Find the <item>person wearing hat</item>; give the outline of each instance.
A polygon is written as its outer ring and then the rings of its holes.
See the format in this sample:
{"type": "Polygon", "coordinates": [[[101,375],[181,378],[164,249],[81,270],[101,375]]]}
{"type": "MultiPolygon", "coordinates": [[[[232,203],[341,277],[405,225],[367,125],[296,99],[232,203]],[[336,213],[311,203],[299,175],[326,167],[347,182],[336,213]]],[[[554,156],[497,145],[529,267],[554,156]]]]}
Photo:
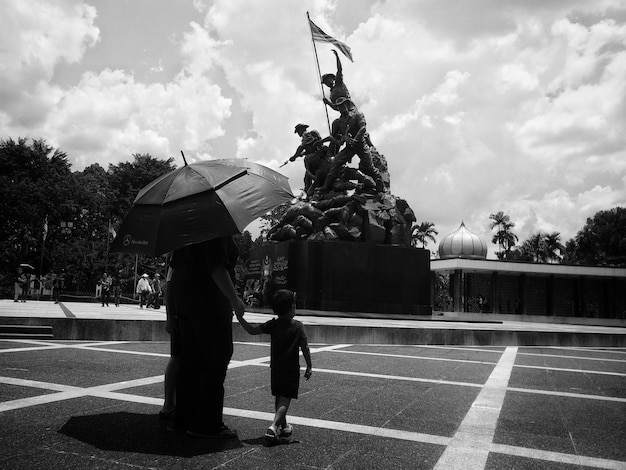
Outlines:
{"type": "Polygon", "coordinates": [[[322,84],[327,86],[330,89],[329,98],[324,97],[323,102],[336,111],[340,111],[336,106],[336,101],[340,98],[344,98],[351,99],[350,93],[343,80],[343,76],[342,65],[339,57],[337,51],[333,49],[333,52],[336,58],[337,70],[336,74],[329,73],[322,75],[322,84]]]}
{"type": "Polygon", "coordinates": [[[161,285],[160,274],[155,272],[154,279],[150,282],[151,288],[151,293],[147,302],[146,307],[147,308],[151,307],[155,309],[160,309],[160,297],[162,293],[162,289],[161,285]]]}
{"type": "Polygon", "coordinates": [[[317,130],[305,131],[310,126],[303,124],[299,124],[295,126],[295,131],[301,138],[301,143],[298,147],[294,153],[287,161],[293,162],[299,157],[305,154],[305,146],[311,144],[313,141],[322,139],[320,134],[317,130]]]}
{"type": "Polygon", "coordinates": [[[101,286],[101,297],[102,307],[109,306],[110,295],[110,291],[112,280],[108,273],[104,272],[99,282],[101,286]]]}
{"type": "Polygon", "coordinates": [[[341,149],[336,155],[330,166],[326,179],[319,191],[329,192],[341,170],[355,155],[359,157],[359,171],[373,178],[376,184],[376,190],[381,193],[384,189],[384,184],[380,173],[372,162],[372,158],[367,140],[366,120],[363,114],[359,112],[349,98],[340,97],[334,103],[342,115],[333,122],[330,139],[337,149],[341,149]]]}
{"type": "Polygon", "coordinates": [[[300,123],[295,126],[294,134],[295,133],[297,133],[301,138],[306,131],[306,130],[309,126],[305,124],[300,123]]]}
{"type": "Polygon", "coordinates": [[[139,296],[140,302],[140,308],[143,309],[143,307],[147,302],[148,295],[152,292],[152,289],[150,283],[149,275],[146,273],[144,273],[139,280],[136,288],[136,292],[139,296]]]}
{"type": "Polygon", "coordinates": [[[304,190],[309,196],[313,194],[315,188],[320,186],[324,183],[330,167],[330,161],[332,157],[332,153],[328,145],[323,145],[328,139],[322,140],[321,136],[317,130],[312,131],[304,133],[301,144],[295,154],[288,160],[294,162],[299,156],[304,156],[305,175],[304,176],[304,190]]]}

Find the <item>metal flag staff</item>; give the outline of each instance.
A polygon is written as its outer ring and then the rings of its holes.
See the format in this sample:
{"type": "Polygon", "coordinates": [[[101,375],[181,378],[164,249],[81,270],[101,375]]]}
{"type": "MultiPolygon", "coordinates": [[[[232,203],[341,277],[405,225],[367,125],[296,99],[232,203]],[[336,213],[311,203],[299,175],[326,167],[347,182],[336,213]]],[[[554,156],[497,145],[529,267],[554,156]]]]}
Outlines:
{"type": "MultiPolygon", "coordinates": [[[[314,26],[318,29],[316,25],[312,22],[307,11],[306,14],[311,33],[311,37],[318,76],[318,82],[321,92],[322,98],[326,98],[321,80],[321,71],[319,63],[317,51],[315,43],[315,40],[313,28],[314,26]]],[[[329,117],[327,108],[324,103],[324,109],[326,117],[328,127],[329,131],[329,135],[331,133],[331,129],[329,117]]]]}
{"type": "MultiPolygon", "coordinates": [[[[321,90],[322,98],[325,98],[325,96],[321,80],[322,78],[319,63],[317,51],[315,43],[318,42],[324,42],[332,44],[339,49],[351,62],[353,60],[350,48],[344,43],[328,35],[320,28],[316,24],[312,22],[307,11],[307,18],[311,33],[311,37],[313,45],[314,53],[318,75],[318,82],[321,90]]],[[[329,132],[331,134],[331,128],[327,108],[325,104],[324,106],[329,132]]]]}

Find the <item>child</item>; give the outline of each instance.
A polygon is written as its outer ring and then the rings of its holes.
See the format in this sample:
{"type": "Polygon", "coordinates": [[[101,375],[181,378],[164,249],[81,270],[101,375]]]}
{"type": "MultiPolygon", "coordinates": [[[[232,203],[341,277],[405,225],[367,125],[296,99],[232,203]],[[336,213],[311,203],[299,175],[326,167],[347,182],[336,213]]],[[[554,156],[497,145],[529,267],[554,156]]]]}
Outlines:
{"type": "Polygon", "coordinates": [[[297,400],[300,377],[299,351],[301,348],[307,367],[304,377],[308,380],[312,374],[311,358],[306,333],[302,323],[294,319],[295,313],[295,295],[291,290],[281,289],[274,294],[272,305],[273,311],[279,316],[261,325],[250,325],[242,316],[237,316],[239,322],[249,334],[258,335],[263,333],[271,335],[271,392],[275,399],[275,417],[265,436],[274,440],[292,435],[293,427],[287,423],[286,416],[292,398],[297,400]]]}

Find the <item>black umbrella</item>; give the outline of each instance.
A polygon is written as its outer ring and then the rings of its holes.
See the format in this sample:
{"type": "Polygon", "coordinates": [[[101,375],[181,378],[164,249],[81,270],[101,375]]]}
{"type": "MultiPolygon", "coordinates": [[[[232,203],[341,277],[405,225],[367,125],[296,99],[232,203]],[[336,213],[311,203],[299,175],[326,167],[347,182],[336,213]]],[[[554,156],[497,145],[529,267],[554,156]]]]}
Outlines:
{"type": "Polygon", "coordinates": [[[239,233],[255,219],[277,206],[294,198],[286,177],[262,165],[249,162],[244,159],[227,159],[223,160],[209,160],[186,165],[156,179],[141,190],[121,226],[111,247],[111,251],[143,254],[157,256],[183,246],[227,235],[239,233]]]}

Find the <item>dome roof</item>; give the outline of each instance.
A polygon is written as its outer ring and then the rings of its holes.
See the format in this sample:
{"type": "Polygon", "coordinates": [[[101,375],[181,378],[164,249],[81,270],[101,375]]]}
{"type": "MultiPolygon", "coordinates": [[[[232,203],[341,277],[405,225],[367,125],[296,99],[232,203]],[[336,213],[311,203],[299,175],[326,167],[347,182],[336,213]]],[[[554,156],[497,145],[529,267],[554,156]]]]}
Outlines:
{"type": "Polygon", "coordinates": [[[456,258],[479,259],[486,259],[487,251],[487,246],[485,242],[482,238],[468,230],[463,221],[458,229],[443,239],[439,246],[439,255],[441,259],[456,258]]]}

